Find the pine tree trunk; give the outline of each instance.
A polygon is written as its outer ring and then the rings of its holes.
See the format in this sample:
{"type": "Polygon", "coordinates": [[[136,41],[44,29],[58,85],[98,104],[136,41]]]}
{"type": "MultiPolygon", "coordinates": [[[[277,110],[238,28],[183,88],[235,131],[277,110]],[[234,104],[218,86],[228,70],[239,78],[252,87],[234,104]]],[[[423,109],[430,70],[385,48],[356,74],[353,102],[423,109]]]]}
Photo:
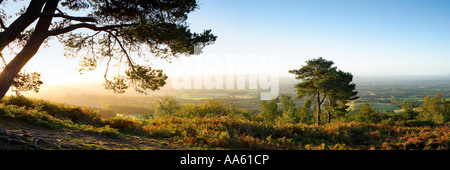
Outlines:
{"type": "Polygon", "coordinates": [[[15,77],[25,65],[37,52],[40,46],[46,38],[30,38],[30,39],[24,47],[21,52],[18,53],[12,61],[8,63],[1,73],[0,76],[0,97],[3,98],[10,87],[15,77]]]}
{"type": "MultiPolygon", "coordinates": [[[[41,17],[36,25],[34,32],[32,34],[22,50],[8,63],[0,75],[0,99],[4,97],[6,93],[9,89],[15,77],[25,65],[37,52],[41,45],[48,36],[47,33],[52,20],[51,15],[46,17],[41,17]]],[[[55,12],[57,5],[59,1],[57,0],[50,0],[47,1],[43,10],[43,13],[49,14],[53,14],[55,12]]]]}
{"type": "Polygon", "coordinates": [[[38,18],[38,15],[42,10],[43,5],[44,7],[45,1],[39,0],[32,0],[29,4],[27,10],[17,18],[14,22],[9,25],[7,29],[2,32],[0,32],[0,51],[4,51],[3,50],[6,46],[17,38],[20,34],[22,32],[38,18]]]}
{"type": "Polygon", "coordinates": [[[330,98],[329,100],[328,113],[328,123],[332,122],[331,121],[331,108],[332,102],[330,98]]]}
{"type": "Polygon", "coordinates": [[[328,123],[332,122],[331,121],[331,113],[332,112],[328,111],[328,123]]]}
{"type": "Polygon", "coordinates": [[[14,70],[9,68],[5,68],[0,75],[0,97],[2,98],[4,97],[6,93],[9,89],[14,78],[17,74],[14,70]]]}
{"type": "Polygon", "coordinates": [[[320,93],[321,92],[317,91],[317,118],[316,116],[317,120],[317,125],[320,125],[320,120],[321,108],[320,93]]]}

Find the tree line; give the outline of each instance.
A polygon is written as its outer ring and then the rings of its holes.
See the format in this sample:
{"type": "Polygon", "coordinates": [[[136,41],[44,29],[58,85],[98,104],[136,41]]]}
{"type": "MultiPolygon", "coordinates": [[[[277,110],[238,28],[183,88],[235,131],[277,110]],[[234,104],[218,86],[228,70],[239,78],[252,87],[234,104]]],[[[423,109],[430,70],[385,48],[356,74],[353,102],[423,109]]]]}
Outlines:
{"type": "MultiPolygon", "coordinates": [[[[352,113],[347,109],[341,109],[332,111],[331,114],[325,113],[322,111],[320,116],[328,118],[325,120],[321,120],[320,124],[329,123],[333,121],[338,122],[351,122],[351,121],[368,123],[393,122],[412,122],[430,124],[442,124],[450,121],[450,101],[446,100],[439,92],[433,97],[428,96],[424,98],[424,102],[418,107],[416,108],[410,103],[406,103],[402,106],[403,112],[398,113],[383,111],[377,111],[373,105],[366,103],[358,110],[352,113]]],[[[260,113],[263,121],[270,123],[295,123],[318,124],[314,114],[320,113],[314,109],[318,107],[309,99],[302,105],[295,105],[293,97],[282,95],[277,98],[269,101],[261,101],[262,109],[260,113]]],[[[329,108],[326,107],[322,109],[328,112],[329,108]]]]}

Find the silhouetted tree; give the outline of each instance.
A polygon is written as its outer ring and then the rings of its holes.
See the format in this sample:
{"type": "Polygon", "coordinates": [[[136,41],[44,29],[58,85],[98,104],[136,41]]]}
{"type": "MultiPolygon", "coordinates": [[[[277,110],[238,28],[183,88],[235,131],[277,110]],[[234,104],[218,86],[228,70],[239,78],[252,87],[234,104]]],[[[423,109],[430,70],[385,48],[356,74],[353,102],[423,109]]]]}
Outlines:
{"type": "Polygon", "coordinates": [[[12,86],[12,91],[18,96],[22,95],[21,94],[21,92],[29,91],[33,91],[36,93],[38,93],[40,88],[40,84],[41,86],[43,83],[40,78],[41,76],[41,74],[37,72],[30,73],[20,72],[19,72],[14,79],[11,86],[12,86]]]}
{"type": "MultiPolygon", "coordinates": [[[[39,91],[40,87],[43,83],[41,79],[41,74],[37,72],[29,73],[24,71],[20,71],[14,78],[11,84],[12,90],[17,96],[20,96],[22,92],[30,91],[34,91],[36,93],[40,92],[39,91]]],[[[0,52],[0,57],[2,58],[4,66],[6,66],[6,62],[0,52]]],[[[1,69],[2,71],[4,67],[2,67],[1,69]]]]}
{"type": "MultiPolygon", "coordinates": [[[[0,74],[0,98],[2,98],[9,89],[15,77],[26,64],[37,52],[43,43],[54,36],[65,45],[66,57],[80,58],[80,72],[94,70],[102,61],[106,62],[105,81],[105,86],[117,93],[123,93],[130,85],[137,91],[143,93],[148,89],[155,90],[164,85],[167,77],[161,70],[154,69],[148,66],[136,63],[136,56],[149,62],[149,57],[143,57],[148,50],[153,56],[169,60],[180,55],[189,55],[198,53],[200,49],[214,42],[216,38],[209,29],[201,33],[192,33],[186,24],[187,14],[198,8],[197,0],[166,0],[158,1],[136,0],[132,1],[106,0],[31,0],[23,12],[13,21],[9,21],[5,10],[0,9],[0,52],[12,44],[16,47],[21,49],[9,62],[0,74]],[[113,76],[108,75],[110,64],[126,67],[125,74],[113,76]],[[89,13],[85,16],[73,16],[74,11],[84,11],[89,13]]],[[[1,0],[0,4],[5,6],[14,5],[15,1],[1,0]]]]}

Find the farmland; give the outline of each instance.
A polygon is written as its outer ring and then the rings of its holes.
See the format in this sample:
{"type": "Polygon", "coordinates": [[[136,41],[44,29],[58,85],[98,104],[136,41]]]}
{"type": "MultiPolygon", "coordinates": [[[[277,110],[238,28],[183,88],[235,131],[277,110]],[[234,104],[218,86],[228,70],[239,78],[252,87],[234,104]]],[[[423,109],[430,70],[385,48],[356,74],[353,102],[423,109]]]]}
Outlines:
{"type": "MultiPolygon", "coordinates": [[[[373,106],[374,106],[376,110],[381,111],[391,111],[398,112],[402,110],[402,108],[391,103],[383,103],[377,102],[368,103],[373,106]]],[[[365,104],[363,103],[351,103],[349,109],[353,112],[357,111],[360,108],[365,104]]]]}
{"type": "MultiPolygon", "coordinates": [[[[179,103],[184,104],[200,102],[213,98],[217,100],[221,100],[224,104],[234,105],[238,108],[247,108],[256,112],[259,112],[261,108],[259,93],[264,91],[258,89],[254,90],[244,89],[239,90],[235,89],[228,90],[222,89],[216,89],[208,90],[202,89],[174,90],[170,84],[158,91],[153,92],[148,95],[113,95],[110,93],[90,94],[77,89],[67,90],[71,92],[46,93],[45,89],[37,95],[31,95],[31,97],[95,108],[103,108],[113,114],[115,112],[127,115],[120,107],[128,107],[130,113],[135,113],[144,110],[153,109],[154,105],[154,101],[166,95],[175,97],[179,103]]],[[[402,110],[402,105],[408,102],[412,103],[415,108],[419,107],[426,96],[434,96],[435,92],[440,92],[443,96],[443,98],[450,99],[450,80],[446,77],[400,77],[382,78],[366,76],[356,76],[354,81],[357,84],[356,89],[358,92],[359,99],[350,103],[351,107],[350,110],[355,111],[365,103],[370,103],[379,111],[393,111],[398,112],[402,110]]],[[[280,95],[296,96],[296,91],[293,84],[297,81],[292,77],[280,77],[280,95]]],[[[302,105],[305,99],[294,99],[295,105],[302,105]]],[[[100,85],[88,85],[95,86],[90,89],[100,88],[97,92],[102,90],[100,85]]]]}

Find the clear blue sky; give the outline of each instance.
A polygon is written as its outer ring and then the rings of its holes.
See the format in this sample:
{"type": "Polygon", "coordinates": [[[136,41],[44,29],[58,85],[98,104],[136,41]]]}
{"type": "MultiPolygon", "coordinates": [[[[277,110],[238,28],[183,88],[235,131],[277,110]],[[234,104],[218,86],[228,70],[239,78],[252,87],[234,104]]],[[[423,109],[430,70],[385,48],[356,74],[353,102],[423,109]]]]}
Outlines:
{"type": "Polygon", "coordinates": [[[279,1],[261,0],[203,0],[200,9],[190,17],[191,26],[196,29],[211,28],[219,37],[216,44],[208,48],[208,52],[215,53],[278,53],[280,57],[281,72],[300,67],[306,60],[320,56],[334,61],[339,68],[357,75],[423,75],[427,74],[442,75],[450,75],[450,14],[450,1],[446,0],[294,0],[290,1],[284,0],[279,1]]]}
{"type": "MultiPolygon", "coordinates": [[[[189,15],[188,23],[193,31],[200,32],[204,29],[210,29],[218,36],[217,43],[207,47],[201,55],[187,58],[183,58],[170,64],[155,59],[154,67],[164,69],[169,75],[177,72],[180,65],[191,60],[215,57],[222,58],[231,58],[237,61],[248,55],[255,54],[266,54],[279,56],[279,72],[285,74],[292,69],[298,69],[307,60],[321,56],[334,62],[338,68],[356,75],[450,75],[450,0],[282,0],[278,1],[268,0],[201,0],[199,9],[189,15]]],[[[41,71],[44,78],[65,74],[67,81],[75,81],[101,79],[104,70],[80,76],[75,72],[77,61],[66,59],[62,54],[62,46],[53,45],[48,49],[41,49],[38,55],[34,57],[26,68],[31,71],[41,71]],[[55,64],[57,67],[48,67],[55,64]]]]}

